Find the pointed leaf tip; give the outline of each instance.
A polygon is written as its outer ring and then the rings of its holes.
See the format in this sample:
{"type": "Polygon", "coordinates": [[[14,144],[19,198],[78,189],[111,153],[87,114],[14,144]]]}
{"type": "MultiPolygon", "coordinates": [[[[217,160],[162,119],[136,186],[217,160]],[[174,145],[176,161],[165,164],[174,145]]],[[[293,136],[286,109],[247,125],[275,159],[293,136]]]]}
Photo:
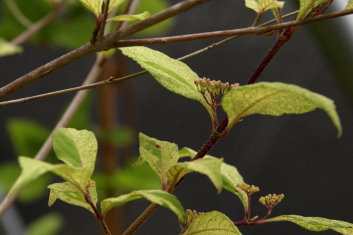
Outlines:
{"type": "Polygon", "coordinates": [[[323,96],[298,86],[276,82],[260,82],[260,83],[249,85],[239,87],[228,92],[224,97],[222,101],[222,106],[229,118],[229,126],[231,127],[244,117],[255,114],[278,116],[286,114],[301,114],[312,111],[318,108],[324,110],[330,118],[337,130],[339,137],[342,133],[342,129],[339,117],[336,111],[335,105],[333,101],[323,96]]]}

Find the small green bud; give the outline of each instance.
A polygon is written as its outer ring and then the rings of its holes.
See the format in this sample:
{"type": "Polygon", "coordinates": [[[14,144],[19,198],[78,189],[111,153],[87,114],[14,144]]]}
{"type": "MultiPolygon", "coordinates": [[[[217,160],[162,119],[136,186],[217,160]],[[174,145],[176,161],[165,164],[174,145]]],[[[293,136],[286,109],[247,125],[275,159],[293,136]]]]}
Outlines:
{"type": "Polygon", "coordinates": [[[251,195],[255,193],[260,191],[260,188],[256,186],[252,185],[249,185],[245,183],[240,183],[242,184],[238,184],[237,187],[239,187],[241,189],[249,195],[251,195]]]}
{"type": "Polygon", "coordinates": [[[263,205],[268,208],[272,208],[274,207],[281,202],[284,198],[284,194],[276,195],[278,194],[269,194],[266,196],[260,197],[259,202],[263,205]]]}

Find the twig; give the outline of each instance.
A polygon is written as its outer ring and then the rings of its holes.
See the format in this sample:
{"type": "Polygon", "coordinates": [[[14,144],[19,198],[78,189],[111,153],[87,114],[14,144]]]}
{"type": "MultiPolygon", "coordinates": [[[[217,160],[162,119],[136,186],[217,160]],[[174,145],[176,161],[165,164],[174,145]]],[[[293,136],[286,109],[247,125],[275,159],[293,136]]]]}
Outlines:
{"type": "Polygon", "coordinates": [[[120,39],[142,30],[160,22],[183,12],[200,4],[209,1],[207,0],[186,0],[182,2],[174,5],[150,17],[128,27],[122,31],[118,31],[104,37],[99,43],[93,44],[88,43],[62,56],[47,63],[6,85],[0,89],[0,99],[8,95],[34,81],[39,79],[61,67],[69,63],[89,54],[96,52],[107,50],[113,47],[113,43],[120,39]]]}
{"type": "MultiPolygon", "coordinates": [[[[133,14],[136,10],[140,2],[140,0],[129,0],[129,2],[128,2],[126,7],[123,13],[124,14],[133,14]]],[[[122,21],[118,22],[118,23],[116,27],[116,31],[117,31],[127,26],[128,24],[128,22],[126,21],[122,21]]]]}
{"type": "Polygon", "coordinates": [[[54,19],[59,15],[63,7],[63,1],[59,1],[61,2],[55,2],[54,1],[52,10],[44,17],[40,20],[34,24],[29,27],[27,27],[29,28],[10,42],[15,45],[19,45],[23,43],[47,25],[54,19]]]}
{"type": "MultiPolygon", "coordinates": [[[[86,96],[89,91],[79,91],[75,96],[55,127],[54,129],[61,127],[66,126],[86,96]]],[[[105,57],[98,55],[96,60],[94,64],[86,78],[83,84],[87,84],[91,83],[96,80],[100,71],[100,67],[105,57]]],[[[34,158],[37,160],[43,160],[48,154],[52,146],[52,142],[50,136],[50,135],[40,149],[34,158]]],[[[20,190],[10,195],[7,195],[1,203],[0,206],[0,216],[3,215],[19,194],[20,190]]]]}
{"type": "Polygon", "coordinates": [[[33,24],[21,11],[14,0],[4,0],[5,3],[12,13],[19,23],[20,23],[25,27],[31,27],[32,23],[33,24]]]}
{"type": "MultiPolygon", "coordinates": [[[[113,78],[103,81],[83,86],[80,86],[61,90],[42,94],[33,96],[16,99],[2,102],[0,102],[0,106],[4,106],[14,104],[22,103],[38,99],[47,98],[47,97],[59,95],[72,92],[99,87],[107,85],[114,83],[120,82],[134,78],[147,73],[147,71],[144,71],[136,73],[123,77],[117,78],[113,78]]],[[[185,60],[194,56],[198,55],[230,41],[240,36],[235,35],[220,41],[191,53],[177,59],[180,60],[185,60]]],[[[274,19],[259,25],[264,26],[272,23],[277,21],[274,19]]],[[[283,18],[288,17],[295,15],[297,11],[284,15],[283,18]]]]}
{"type": "Polygon", "coordinates": [[[251,27],[236,29],[216,31],[175,36],[163,37],[144,39],[121,40],[114,43],[114,47],[121,47],[132,46],[147,45],[162,44],[196,40],[229,36],[238,35],[250,35],[263,34],[272,31],[279,30],[295,26],[305,25],[311,23],[339,17],[351,14],[353,14],[353,9],[351,9],[327,14],[315,16],[301,20],[296,20],[264,27],[263,26],[255,27],[251,27]]]}

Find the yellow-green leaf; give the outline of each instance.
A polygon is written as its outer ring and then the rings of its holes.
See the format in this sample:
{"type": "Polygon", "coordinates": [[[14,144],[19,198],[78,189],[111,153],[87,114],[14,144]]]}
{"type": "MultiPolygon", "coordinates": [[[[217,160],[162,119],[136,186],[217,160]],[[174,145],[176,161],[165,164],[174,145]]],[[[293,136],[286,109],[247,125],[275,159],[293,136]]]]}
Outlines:
{"type": "Polygon", "coordinates": [[[0,38],[0,57],[5,56],[21,53],[22,52],[22,48],[16,45],[11,44],[11,43],[6,40],[2,38],[0,38]]]}
{"type": "Polygon", "coordinates": [[[317,232],[321,231],[325,231],[330,229],[345,235],[352,235],[353,233],[353,224],[351,223],[346,222],[337,220],[333,220],[324,218],[316,217],[307,217],[296,215],[282,215],[273,218],[267,219],[266,222],[270,222],[285,221],[292,222],[308,230],[317,232]]]}
{"type": "Polygon", "coordinates": [[[171,167],[177,164],[178,158],[179,160],[178,148],[176,144],[165,141],[161,141],[154,138],[149,137],[141,133],[139,135],[140,148],[139,146],[140,155],[143,160],[148,163],[151,168],[155,171],[160,178],[161,183],[167,184],[167,173],[171,167]]]}
{"type": "Polygon", "coordinates": [[[46,173],[51,172],[57,175],[67,181],[83,189],[87,186],[87,182],[89,181],[90,173],[86,170],[81,168],[77,168],[69,166],[62,164],[58,164],[54,165],[41,161],[26,157],[20,157],[19,162],[22,169],[21,173],[14,184],[9,191],[9,195],[13,194],[13,193],[29,184],[34,180],[46,173]]]}
{"type": "Polygon", "coordinates": [[[187,227],[186,231],[181,235],[237,235],[241,235],[241,233],[230,219],[225,215],[217,211],[210,212],[197,214],[196,218],[192,218],[191,223],[187,227]]]}
{"type": "Polygon", "coordinates": [[[54,132],[52,137],[53,141],[53,148],[58,158],[70,166],[77,167],[81,167],[88,170],[91,174],[94,170],[96,157],[97,153],[98,145],[95,136],[92,132],[85,130],[78,130],[71,128],[57,128],[54,132]]]}
{"type": "Polygon", "coordinates": [[[134,191],[128,194],[125,194],[118,197],[112,198],[108,198],[102,201],[101,206],[102,214],[106,214],[108,211],[114,207],[122,205],[130,201],[142,198],[144,198],[152,202],[169,209],[175,213],[180,221],[183,222],[187,219],[183,208],[181,204],[175,196],[167,192],[160,190],[140,190],[138,191],[134,191]]]}
{"type": "Polygon", "coordinates": [[[146,11],[144,12],[139,14],[133,15],[120,15],[110,18],[107,20],[108,22],[113,21],[132,21],[143,20],[149,17],[150,15],[150,13],[146,11]]]}
{"type": "Polygon", "coordinates": [[[251,9],[260,14],[261,14],[266,11],[271,9],[282,8],[284,4],[284,2],[283,1],[271,0],[245,0],[245,6],[251,9]]]}
{"type": "Polygon", "coordinates": [[[195,84],[195,80],[199,79],[199,76],[184,63],[177,60],[173,59],[162,53],[158,51],[145,47],[139,46],[134,47],[130,47],[120,48],[123,54],[129,57],[134,60],[142,67],[148,71],[155,79],[158,82],[167,89],[177,94],[184,96],[184,97],[198,101],[207,109],[210,114],[212,113],[210,106],[206,103],[202,95],[198,90],[195,84]]]}
{"type": "MultiPolygon", "coordinates": [[[[98,18],[101,12],[103,3],[106,0],[80,0],[81,3],[89,10],[98,18]]],[[[118,6],[126,0],[111,0],[109,4],[109,8],[108,13],[116,7],[118,6]]]]}
{"type": "MultiPolygon", "coordinates": [[[[64,183],[55,183],[48,186],[50,190],[49,200],[48,201],[48,205],[51,206],[54,204],[57,199],[59,199],[69,204],[79,206],[84,208],[94,213],[93,209],[90,205],[85,199],[83,192],[76,187],[76,186],[71,183],[67,182],[62,182],[64,183]]],[[[90,196],[91,201],[95,206],[98,200],[97,195],[95,182],[91,180],[85,189],[88,193],[90,196]]]]}
{"type": "Polygon", "coordinates": [[[346,5],[345,10],[352,9],[353,7],[353,0],[349,0],[348,4],[346,5]]]}
{"type": "Polygon", "coordinates": [[[278,116],[285,114],[300,114],[312,111],[318,108],[325,111],[332,121],[338,132],[338,136],[340,136],[342,131],[340,120],[333,101],[321,95],[295,85],[291,85],[277,82],[262,82],[256,84],[248,85],[239,87],[228,92],[224,97],[222,101],[222,106],[229,118],[229,126],[232,126],[244,117],[255,114],[278,116]]]}
{"type": "Polygon", "coordinates": [[[177,166],[206,175],[207,176],[208,176],[211,181],[217,189],[218,193],[222,190],[223,182],[222,184],[221,166],[223,159],[207,157],[206,157],[192,161],[186,162],[177,163],[179,164],[177,166]]]}
{"type": "Polygon", "coordinates": [[[299,11],[297,16],[297,20],[300,20],[304,18],[310,14],[314,8],[318,7],[319,5],[324,4],[328,2],[328,0],[300,0],[300,6],[299,11]]]}

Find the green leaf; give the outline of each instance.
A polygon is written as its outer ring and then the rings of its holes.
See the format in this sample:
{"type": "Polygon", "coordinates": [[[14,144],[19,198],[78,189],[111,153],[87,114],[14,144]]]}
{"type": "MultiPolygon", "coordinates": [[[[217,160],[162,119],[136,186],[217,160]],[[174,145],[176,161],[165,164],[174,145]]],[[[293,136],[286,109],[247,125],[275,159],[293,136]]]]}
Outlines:
{"type": "Polygon", "coordinates": [[[209,178],[219,192],[222,190],[223,182],[222,184],[221,165],[224,159],[213,158],[209,157],[206,157],[192,161],[186,162],[177,163],[179,167],[201,173],[209,177],[209,178]]]}
{"type": "Polygon", "coordinates": [[[353,7],[353,0],[349,0],[348,4],[346,5],[345,10],[352,9],[353,7]]]}
{"type": "Polygon", "coordinates": [[[317,232],[321,231],[325,231],[330,229],[340,233],[342,234],[349,235],[353,234],[353,224],[346,222],[337,220],[333,220],[324,218],[316,217],[305,217],[297,215],[282,215],[273,218],[267,219],[266,222],[268,222],[285,221],[292,222],[308,230],[317,232]]]}
{"type": "Polygon", "coordinates": [[[38,123],[30,120],[22,119],[11,119],[6,122],[6,128],[11,140],[11,142],[14,147],[15,151],[17,155],[34,156],[38,151],[50,133],[49,129],[44,127],[38,123]]]}
{"type": "Polygon", "coordinates": [[[161,187],[160,180],[150,167],[146,164],[143,164],[139,166],[127,166],[120,169],[115,174],[112,179],[112,183],[117,189],[122,190],[129,191],[145,189],[160,189],[161,187]]]}
{"type": "Polygon", "coordinates": [[[12,44],[6,40],[2,38],[0,38],[0,57],[5,56],[21,53],[23,51],[22,48],[16,45],[12,44]]]}
{"type": "Polygon", "coordinates": [[[214,235],[241,235],[240,231],[237,228],[231,220],[224,214],[217,211],[211,211],[213,212],[201,213],[195,218],[191,222],[186,230],[183,235],[214,235]]]}
{"type": "Polygon", "coordinates": [[[101,206],[102,213],[105,214],[114,207],[122,205],[130,201],[142,198],[144,198],[152,202],[169,209],[175,213],[180,221],[183,222],[187,219],[183,208],[181,204],[175,196],[171,194],[161,190],[140,190],[138,191],[134,191],[128,194],[125,194],[118,197],[113,198],[109,198],[102,201],[101,206]]]}
{"type": "Polygon", "coordinates": [[[59,230],[63,227],[63,219],[61,215],[56,213],[51,213],[40,217],[33,222],[28,226],[26,234],[29,235],[53,235],[58,234],[59,230]]]}
{"type": "Polygon", "coordinates": [[[238,196],[243,205],[244,209],[246,210],[248,206],[248,197],[246,193],[242,190],[237,187],[237,185],[244,182],[243,178],[235,167],[231,165],[227,164],[223,162],[221,165],[221,171],[223,184],[223,188],[233,193],[237,196],[238,196]]]}
{"type": "Polygon", "coordinates": [[[80,0],[81,3],[89,10],[98,18],[101,11],[102,5],[102,4],[104,0],[80,0]]]}
{"type": "MultiPolygon", "coordinates": [[[[59,199],[69,204],[82,207],[90,211],[94,214],[94,210],[93,209],[90,205],[85,199],[83,192],[76,187],[78,186],[71,184],[73,183],[66,182],[62,182],[64,183],[55,183],[48,186],[50,190],[49,200],[48,201],[48,205],[51,206],[54,204],[57,199],[59,199]]],[[[87,190],[91,200],[95,206],[98,200],[95,182],[91,180],[85,190],[87,190]]]]}
{"type": "Polygon", "coordinates": [[[20,175],[9,191],[9,195],[13,194],[18,190],[33,182],[34,180],[48,172],[51,172],[70,182],[80,188],[85,189],[89,180],[90,172],[84,169],[71,167],[63,164],[59,164],[55,165],[51,164],[41,161],[25,157],[20,157],[19,161],[22,171],[20,175]]]}
{"type": "Polygon", "coordinates": [[[342,131],[341,124],[333,101],[323,96],[295,85],[292,85],[276,82],[271,83],[267,82],[262,82],[256,84],[243,86],[229,91],[224,97],[222,101],[222,106],[229,118],[229,126],[231,127],[243,118],[250,115],[259,114],[277,116],[285,114],[300,114],[312,111],[318,108],[323,109],[331,119],[338,131],[338,136],[340,136],[342,131]]]}
{"type": "Polygon", "coordinates": [[[273,0],[245,0],[245,6],[253,10],[259,14],[261,14],[266,11],[272,9],[276,9],[281,8],[284,6],[284,2],[283,1],[273,0]]]}
{"type": "Polygon", "coordinates": [[[177,164],[179,157],[178,152],[178,148],[176,144],[165,141],[161,141],[147,136],[141,133],[139,135],[140,146],[139,148],[140,154],[142,159],[148,163],[151,168],[155,171],[160,178],[162,184],[167,184],[167,173],[170,168],[177,164]]]}
{"type": "MultiPolygon", "coordinates": [[[[43,196],[46,192],[46,188],[49,183],[50,179],[51,178],[47,176],[43,176],[34,180],[31,185],[31,187],[27,187],[19,193],[18,200],[23,203],[30,203],[38,199],[43,196]]],[[[8,191],[14,183],[19,175],[21,171],[19,166],[17,165],[19,164],[11,163],[3,163],[0,167],[0,188],[5,191],[8,191]]]]}
{"type": "Polygon", "coordinates": [[[299,12],[297,16],[297,20],[300,20],[304,18],[310,14],[314,8],[318,7],[319,5],[324,4],[328,2],[328,0],[300,0],[300,5],[299,12]]]}
{"type": "MultiPolygon", "coordinates": [[[[80,0],[81,3],[89,10],[98,18],[101,12],[103,2],[105,2],[105,0],[80,0]]],[[[116,7],[120,5],[121,3],[125,1],[126,0],[111,0],[109,4],[109,8],[108,13],[116,7]]]]}
{"type": "Polygon", "coordinates": [[[120,48],[123,54],[129,57],[137,62],[141,67],[145,69],[163,86],[167,89],[177,94],[184,96],[184,97],[198,101],[207,109],[209,113],[212,113],[210,106],[206,103],[202,95],[198,90],[194,82],[196,80],[200,77],[194,72],[184,63],[171,58],[164,54],[158,51],[150,49],[146,47],[137,46],[135,47],[130,47],[120,48]]]}
{"type": "Polygon", "coordinates": [[[78,131],[78,130],[71,128],[59,128],[54,131],[53,136],[53,148],[58,158],[70,166],[86,168],[91,174],[94,170],[97,151],[97,141],[93,133],[89,131],[85,130],[78,131]]]}
{"type": "Polygon", "coordinates": [[[110,18],[107,20],[108,22],[113,21],[132,21],[143,20],[149,17],[150,15],[150,13],[146,11],[144,12],[139,14],[131,15],[120,15],[110,18]]]}
{"type": "MultiPolygon", "coordinates": [[[[166,33],[171,29],[175,22],[175,18],[174,17],[163,21],[157,24],[147,28],[146,29],[135,34],[136,35],[144,37],[149,36],[165,34],[166,33]]],[[[140,12],[147,11],[153,14],[157,13],[169,7],[170,3],[166,0],[151,0],[147,1],[140,1],[140,3],[137,8],[136,12],[140,12]]]]}

